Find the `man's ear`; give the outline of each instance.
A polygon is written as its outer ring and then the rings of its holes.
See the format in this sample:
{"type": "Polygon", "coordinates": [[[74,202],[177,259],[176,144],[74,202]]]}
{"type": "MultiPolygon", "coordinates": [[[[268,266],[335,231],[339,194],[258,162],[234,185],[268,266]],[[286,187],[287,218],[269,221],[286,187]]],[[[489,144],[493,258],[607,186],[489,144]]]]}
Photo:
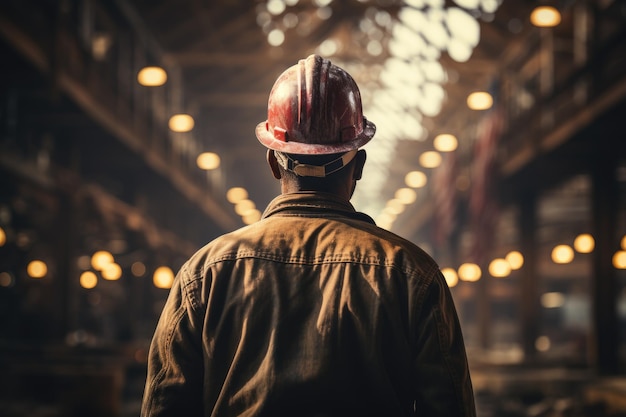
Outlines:
{"type": "Polygon", "coordinates": [[[277,159],[276,158],[274,151],[270,149],[268,149],[266,154],[266,158],[269,165],[271,169],[273,175],[275,179],[279,180],[281,179],[281,175],[277,159]]]}
{"type": "Polygon", "coordinates": [[[366,159],[366,151],[361,149],[357,153],[355,157],[355,161],[354,178],[356,180],[360,180],[362,177],[363,170],[366,159]]]}

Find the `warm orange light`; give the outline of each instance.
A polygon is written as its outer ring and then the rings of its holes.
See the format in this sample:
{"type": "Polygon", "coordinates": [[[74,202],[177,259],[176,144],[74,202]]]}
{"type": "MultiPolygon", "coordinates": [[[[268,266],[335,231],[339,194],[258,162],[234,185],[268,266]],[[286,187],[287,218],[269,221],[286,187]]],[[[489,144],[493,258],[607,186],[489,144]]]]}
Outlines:
{"type": "Polygon", "coordinates": [[[235,204],[235,211],[238,215],[243,216],[256,209],[256,207],[255,203],[251,200],[247,199],[244,199],[239,201],[239,202],[235,204]]]}
{"type": "Polygon", "coordinates": [[[262,215],[262,213],[258,210],[255,209],[248,212],[244,215],[242,217],[243,222],[248,225],[256,222],[260,220],[262,215]]]}
{"type": "Polygon", "coordinates": [[[415,201],[417,197],[417,193],[412,188],[408,188],[404,187],[397,190],[395,194],[395,198],[397,199],[405,205],[407,205],[411,204],[415,201]]]}
{"type": "Polygon", "coordinates": [[[486,92],[480,91],[478,92],[474,92],[469,95],[467,99],[467,104],[470,109],[475,110],[485,110],[491,108],[493,104],[493,100],[492,95],[486,92]]]}
{"type": "Polygon", "coordinates": [[[102,271],[106,266],[114,261],[113,255],[107,251],[97,251],[92,255],[91,260],[91,265],[95,270],[102,271]]]}
{"type": "Polygon", "coordinates": [[[551,255],[553,262],[560,264],[565,264],[569,263],[573,260],[574,256],[574,251],[570,246],[566,245],[558,245],[553,248],[551,255]]]}
{"type": "Polygon", "coordinates": [[[168,289],[172,286],[174,279],[174,273],[169,267],[165,266],[161,266],[156,269],[153,275],[153,281],[154,285],[158,288],[164,289],[168,289]]]}
{"type": "Polygon", "coordinates": [[[435,168],[440,165],[442,161],[442,157],[438,152],[434,151],[427,151],[422,153],[419,158],[419,162],[423,167],[428,168],[435,168]]]}
{"type": "Polygon", "coordinates": [[[505,257],[505,258],[509,264],[512,270],[516,270],[521,268],[523,266],[524,262],[524,258],[522,254],[518,251],[513,250],[515,251],[510,251],[505,257]]]}
{"type": "Polygon", "coordinates": [[[171,116],[169,120],[169,127],[171,131],[183,133],[191,131],[194,127],[195,123],[193,117],[187,114],[176,114],[171,116]]]}
{"type": "Polygon", "coordinates": [[[383,211],[376,219],[376,223],[382,228],[389,230],[392,226],[397,217],[398,216],[387,211],[383,210],[383,211]]]}
{"type": "Polygon", "coordinates": [[[445,278],[447,283],[450,288],[455,287],[458,283],[459,279],[456,271],[452,268],[442,268],[441,271],[445,278]]]}
{"type": "Polygon", "coordinates": [[[6,233],[3,228],[0,227],[0,247],[4,246],[6,242],[6,233]]]}
{"type": "Polygon", "coordinates": [[[120,279],[122,274],[122,270],[120,266],[116,263],[112,262],[112,263],[107,264],[101,272],[103,278],[107,280],[116,280],[120,279]]]}
{"type": "Polygon", "coordinates": [[[46,263],[40,260],[32,260],[27,266],[27,272],[30,277],[38,279],[46,276],[48,269],[46,263]]]}
{"type": "Polygon", "coordinates": [[[79,280],[81,287],[88,289],[90,289],[94,288],[97,284],[98,279],[96,275],[96,274],[91,271],[84,271],[80,276],[79,280]]]}
{"type": "Polygon", "coordinates": [[[502,258],[496,258],[490,262],[488,269],[490,274],[494,277],[498,278],[502,278],[510,275],[511,269],[509,262],[502,258]]]}
{"type": "Polygon", "coordinates": [[[164,84],[167,80],[167,74],[163,68],[155,66],[148,66],[141,69],[138,74],[137,78],[139,83],[144,86],[160,86],[164,84]]]}
{"type": "Polygon", "coordinates": [[[205,152],[200,154],[197,158],[197,165],[200,169],[207,170],[212,170],[217,169],[220,165],[221,160],[219,156],[215,153],[211,152],[205,152]]]}
{"type": "Polygon", "coordinates": [[[247,199],[248,197],[248,193],[245,188],[241,187],[232,187],[227,191],[226,196],[227,199],[230,203],[235,204],[242,200],[247,199]]]}
{"type": "Polygon", "coordinates": [[[387,202],[384,211],[396,216],[400,214],[405,211],[405,206],[401,200],[395,198],[388,201],[387,202]]]}
{"type": "Polygon", "coordinates": [[[550,6],[539,6],[534,9],[531,13],[530,18],[531,23],[535,26],[540,27],[553,27],[558,25],[561,21],[561,15],[559,11],[555,8],[550,6]]]}
{"type": "Polygon", "coordinates": [[[626,269],[626,250],[624,251],[618,251],[613,255],[612,260],[613,266],[618,269],[626,269]]]}
{"type": "Polygon", "coordinates": [[[574,247],[577,252],[582,253],[591,253],[594,249],[595,245],[595,241],[593,237],[589,234],[580,234],[575,238],[574,243],[574,247]]]}
{"type": "Polygon", "coordinates": [[[420,188],[425,186],[427,182],[427,177],[423,172],[419,171],[412,171],[405,175],[405,181],[406,185],[412,188],[420,188]]]}
{"type": "Polygon", "coordinates": [[[459,279],[465,281],[473,282],[478,281],[481,277],[482,273],[480,268],[477,264],[471,263],[464,263],[459,267],[458,272],[459,279]]]}
{"type": "Polygon", "coordinates": [[[450,134],[440,134],[433,139],[433,145],[435,149],[441,152],[450,152],[456,150],[458,146],[458,140],[454,135],[450,134]]]}

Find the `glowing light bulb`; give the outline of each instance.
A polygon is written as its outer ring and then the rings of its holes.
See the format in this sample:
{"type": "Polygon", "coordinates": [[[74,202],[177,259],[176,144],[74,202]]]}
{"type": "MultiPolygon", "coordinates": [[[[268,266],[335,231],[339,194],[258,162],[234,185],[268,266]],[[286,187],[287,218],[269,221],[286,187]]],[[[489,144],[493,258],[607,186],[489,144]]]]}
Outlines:
{"type": "Polygon", "coordinates": [[[121,266],[113,262],[108,264],[102,269],[101,273],[103,278],[107,280],[117,280],[121,278],[122,272],[121,266]]]}
{"type": "Polygon", "coordinates": [[[113,255],[107,251],[96,251],[92,256],[91,261],[91,265],[95,270],[102,271],[106,266],[114,261],[113,255]]]}
{"type": "Polygon", "coordinates": [[[248,193],[245,188],[239,187],[231,187],[227,192],[226,197],[229,202],[233,204],[235,204],[242,200],[247,199],[248,197],[248,193]]]}
{"type": "Polygon", "coordinates": [[[37,279],[45,277],[47,273],[48,269],[46,263],[40,260],[32,260],[27,266],[27,272],[30,277],[37,279]]]}
{"type": "Polygon", "coordinates": [[[561,21],[561,15],[559,11],[555,8],[550,6],[539,6],[532,11],[530,16],[530,20],[532,24],[538,27],[553,27],[558,25],[561,21]]]}
{"type": "Polygon", "coordinates": [[[623,251],[618,251],[613,255],[612,260],[613,266],[617,269],[626,269],[626,250],[621,250],[623,251]]]}
{"type": "Polygon", "coordinates": [[[413,203],[416,200],[417,194],[412,188],[401,188],[397,190],[395,194],[395,198],[402,202],[404,205],[408,205],[413,203]]]}
{"type": "Polygon", "coordinates": [[[473,92],[468,96],[467,100],[467,104],[470,109],[475,110],[485,110],[491,108],[493,104],[493,99],[490,93],[484,92],[473,92]]]}
{"type": "Polygon", "coordinates": [[[153,281],[154,285],[158,288],[164,289],[168,289],[172,286],[174,279],[174,273],[169,267],[165,266],[161,266],[156,269],[153,275],[153,281]]]}
{"type": "Polygon", "coordinates": [[[502,258],[496,258],[490,262],[488,269],[490,274],[494,277],[498,278],[502,278],[510,275],[511,269],[509,262],[502,258]]]}
{"type": "Polygon", "coordinates": [[[441,152],[450,152],[456,150],[458,146],[458,140],[454,135],[450,134],[441,134],[436,136],[433,141],[433,145],[435,149],[441,152]]]}
{"type": "Polygon", "coordinates": [[[458,283],[459,280],[457,272],[452,268],[442,268],[441,271],[445,278],[447,283],[450,288],[455,287],[458,283]]]}
{"type": "Polygon", "coordinates": [[[515,270],[519,269],[523,266],[524,262],[524,258],[522,254],[518,251],[510,251],[505,257],[505,258],[509,264],[512,270],[515,270]]]}
{"type": "Polygon", "coordinates": [[[167,73],[163,68],[155,66],[148,66],[141,69],[138,74],[137,78],[139,83],[144,86],[160,86],[166,83],[167,79],[167,73]]]}
{"type": "Polygon", "coordinates": [[[578,253],[591,253],[595,246],[595,241],[593,237],[589,234],[580,234],[575,238],[574,243],[574,247],[578,253]]]}
{"type": "Polygon", "coordinates": [[[466,281],[473,282],[478,281],[481,277],[482,273],[480,268],[477,264],[471,263],[464,263],[459,267],[458,272],[459,279],[466,281]]]}
{"type": "Polygon", "coordinates": [[[405,181],[406,185],[412,188],[420,188],[425,186],[427,182],[427,177],[423,172],[419,171],[412,171],[405,175],[405,181]]]}
{"type": "Polygon", "coordinates": [[[84,271],[80,276],[79,280],[81,287],[85,288],[86,289],[90,289],[94,288],[97,284],[98,279],[96,275],[96,274],[91,271],[84,271]]]}
{"type": "Polygon", "coordinates": [[[197,158],[197,165],[200,169],[207,170],[212,170],[217,169],[220,165],[221,161],[220,157],[216,153],[210,152],[205,152],[200,154],[197,158]]]}
{"type": "Polygon", "coordinates": [[[171,131],[183,133],[191,131],[194,127],[195,123],[193,117],[187,114],[175,114],[170,117],[169,122],[169,127],[171,131]]]}
{"type": "Polygon", "coordinates": [[[438,152],[434,151],[428,151],[421,154],[419,158],[419,161],[422,166],[426,168],[436,168],[441,164],[442,160],[441,156],[438,152]]]}
{"type": "Polygon", "coordinates": [[[553,248],[551,255],[553,262],[560,264],[565,264],[569,263],[573,260],[574,256],[574,251],[570,246],[566,245],[558,245],[553,248]]]}

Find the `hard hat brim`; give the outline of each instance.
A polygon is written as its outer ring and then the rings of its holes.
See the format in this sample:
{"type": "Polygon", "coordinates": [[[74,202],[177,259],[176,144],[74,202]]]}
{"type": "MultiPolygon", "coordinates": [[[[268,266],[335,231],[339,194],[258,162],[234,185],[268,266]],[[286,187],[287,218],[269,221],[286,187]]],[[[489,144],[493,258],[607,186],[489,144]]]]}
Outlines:
{"type": "Polygon", "coordinates": [[[314,155],[320,155],[340,153],[360,148],[372,139],[376,131],[376,125],[365,118],[363,129],[360,135],[351,141],[332,144],[311,144],[294,141],[282,141],[275,138],[272,133],[267,130],[267,121],[262,122],[257,125],[255,130],[256,136],[261,144],[270,149],[277,151],[291,154],[314,155]]]}

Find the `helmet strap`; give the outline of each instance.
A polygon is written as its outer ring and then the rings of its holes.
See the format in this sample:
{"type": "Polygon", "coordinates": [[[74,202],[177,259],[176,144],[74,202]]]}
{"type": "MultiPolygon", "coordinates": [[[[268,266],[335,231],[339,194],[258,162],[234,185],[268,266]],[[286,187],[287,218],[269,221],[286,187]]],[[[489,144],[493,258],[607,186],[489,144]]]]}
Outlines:
{"type": "Polygon", "coordinates": [[[320,166],[300,163],[299,161],[292,158],[286,153],[275,151],[276,158],[279,164],[286,170],[294,172],[297,176],[318,177],[325,177],[341,169],[349,163],[355,156],[359,150],[355,149],[345,153],[340,157],[320,166]]]}

